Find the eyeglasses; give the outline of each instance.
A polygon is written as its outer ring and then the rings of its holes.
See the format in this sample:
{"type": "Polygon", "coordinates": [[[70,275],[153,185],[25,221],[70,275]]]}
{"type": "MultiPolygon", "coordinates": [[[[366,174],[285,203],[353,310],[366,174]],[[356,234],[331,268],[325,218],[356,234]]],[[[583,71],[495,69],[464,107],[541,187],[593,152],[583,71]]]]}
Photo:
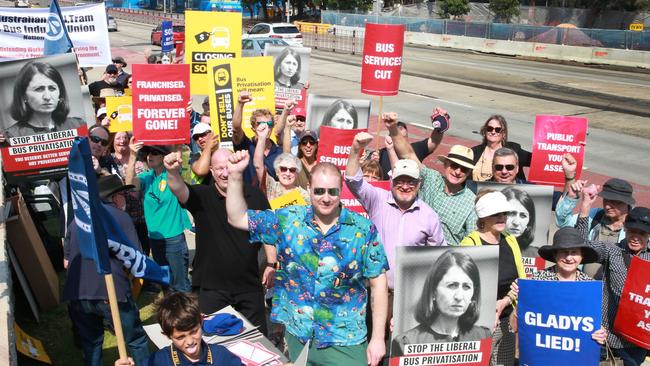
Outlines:
{"type": "Polygon", "coordinates": [[[314,140],[310,139],[304,139],[299,143],[304,146],[308,145],[315,145],[318,143],[314,140]]]}
{"type": "Polygon", "coordinates": [[[207,135],[210,132],[204,132],[206,133],[198,134],[195,135],[191,138],[195,141],[197,141],[201,138],[207,135]]]}
{"type": "Polygon", "coordinates": [[[461,171],[466,173],[469,172],[470,168],[460,165],[452,161],[449,162],[449,167],[453,170],[461,169],[461,171]]]}
{"type": "Polygon", "coordinates": [[[505,165],[501,164],[495,164],[494,167],[496,171],[501,171],[505,168],[508,171],[512,171],[514,170],[516,166],[512,164],[507,164],[505,165]]]}
{"type": "Polygon", "coordinates": [[[313,188],[313,194],[317,196],[321,196],[325,194],[327,191],[328,195],[338,197],[340,194],[340,188],[313,188]]]}
{"type": "Polygon", "coordinates": [[[493,132],[493,131],[497,133],[502,133],[500,132],[504,129],[501,127],[486,126],[486,128],[485,128],[487,132],[493,132]]]}
{"type": "Polygon", "coordinates": [[[273,128],[274,123],[273,120],[270,120],[266,121],[258,121],[257,124],[258,126],[262,124],[267,124],[269,128],[273,128]]]}
{"type": "Polygon", "coordinates": [[[305,122],[306,120],[306,118],[301,116],[297,116],[296,119],[296,121],[301,122],[305,122]]]}
{"type": "Polygon", "coordinates": [[[88,138],[94,143],[98,143],[105,147],[108,146],[109,142],[108,140],[102,138],[97,136],[92,135],[88,138]]]}
{"type": "Polygon", "coordinates": [[[288,171],[292,173],[296,173],[297,172],[297,168],[295,167],[290,167],[280,166],[279,169],[282,173],[284,173],[288,171]]]}

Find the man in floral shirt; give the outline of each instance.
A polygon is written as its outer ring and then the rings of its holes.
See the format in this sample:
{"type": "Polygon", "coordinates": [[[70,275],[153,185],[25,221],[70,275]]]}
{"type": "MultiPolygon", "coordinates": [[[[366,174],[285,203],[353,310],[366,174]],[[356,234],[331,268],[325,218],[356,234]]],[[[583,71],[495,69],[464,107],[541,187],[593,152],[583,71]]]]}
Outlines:
{"type": "Polygon", "coordinates": [[[367,219],[344,208],[340,205],[341,174],[336,166],[326,163],[317,164],[312,170],[310,186],[311,206],[292,206],[274,211],[270,210],[260,211],[248,210],[242,194],[243,172],[249,164],[248,151],[238,151],[229,158],[229,189],[226,200],[229,223],[234,227],[250,231],[250,241],[277,245],[278,262],[271,320],[285,324],[290,357],[294,362],[303,345],[310,340],[309,363],[315,365],[327,364],[350,365],[377,365],[385,354],[384,327],[374,327],[367,347],[365,315],[367,300],[365,281],[369,280],[372,296],[373,323],[385,325],[387,313],[387,260],[375,226],[367,219]]]}

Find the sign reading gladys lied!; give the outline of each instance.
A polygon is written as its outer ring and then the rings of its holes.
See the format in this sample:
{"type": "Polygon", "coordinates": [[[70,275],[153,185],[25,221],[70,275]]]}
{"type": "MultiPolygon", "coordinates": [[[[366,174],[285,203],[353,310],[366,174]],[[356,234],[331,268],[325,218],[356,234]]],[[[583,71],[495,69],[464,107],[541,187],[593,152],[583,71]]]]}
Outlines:
{"type": "Polygon", "coordinates": [[[132,131],[132,96],[122,96],[120,97],[106,97],[106,105],[107,115],[110,121],[109,131],[112,132],[132,131]]]}
{"type": "Polygon", "coordinates": [[[586,136],[588,120],[584,118],[566,116],[536,115],[533,143],[532,156],[529,177],[531,182],[561,186],[566,182],[561,162],[565,153],[569,153],[577,160],[576,179],[580,177],[584,159],[586,136]]]}
{"type": "Polygon", "coordinates": [[[133,113],[132,117],[134,137],[146,145],[180,144],[189,142],[190,132],[190,124],[187,106],[190,99],[189,85],[189,65],[182,64],[174,65],[153,65],[135,64],[133,68],[133,92],[132,99],[133,113]]]}
{"type": "Polygon", "coordinates": [[[395,276],[394,313],[394,328],[390,354],[390,366],[423,365],[464,365],[489,366],[492,343],[491,329],[494,324],[498,274],[498,261],[499,251],[497,246],[461,247],[397,246],[395,276]]]}
{"type": "Polygon", "coordinates": [[[363,55],[362,62],[361,93],[384,96],[397,95],[399,88],[402,60],[405,26],[402,24],[378,24],[366,23],[363,55]]]}
{"type": "Polygon", "coordinates": [[[518,318],[520,365],[525,366],[548,365],[566,366],[577,365],[599,365],[600,347],[590,336],[601,327],[602,281],[551,281],[519,280],[519,298],[517,312],[518,318]]]}
{"type": "Polygon", "coordinates": [[[191,88],[191,93],[205,95],[209,94],[211,73],[208,68],[208,61],[230,59],[241,57],[242,14],[238,12],[219,12],[185,11],[185,63],[191,66],[190,76],[191,88]]]}
{"type": "MultiPolygon", "coordinates": [[[[352,193],[347,186],[347,184],[343,184],[341,192],[341,202],[345,207],[351,211],[358,213],[367,218],[369,217],[362,205],[352,193]]],[[[369,184],[375,187],[383,189],[387,191],[391,189],[390,181],[370,181],[369,184]]]]}
{"type": "Polygon", "coordinates": [[[242,113],[242,127],[247,136],[253,136],[250,123],[252,112],[257,109],[268,109],[275,115],[274,87],[272,70],[273,62],[271,57],[252,57],[236,59],[212,60],[207,63],[211,74],[209,98],[211,106],[215,106],[211,114],[212,131],[218,131],[222,148],[232,148],[232,118],[239,95],[242,91],[248,91],[253,101],[246,103],[242,113]]]}
{"type": "MultiPolygon", "coordinates": [[[[49,8],[0,8],[0,61],[19,60],[43,56],[45,37],[55,39],[62,34],[62,25],[49,16],[49,8]]],[[[104,3],[61,8],[64,23],[73,45],[81,67],[99,66],[104,67],[112,62],[108,34],[105,8],[104,3]]]]}
{"type": "Polygon", "coordinates": [[[292,47],[267,44],[264,50],[264,56],[273,56],[274,64],[273,69],[275,85],[275,94],[276,108],[284,108],[285,101],[289,99],[295,100],[299,104],[304,104],[302,91],[304,90],[305,84],[309,79],[309,72],[311,48],[299,47],[292,47]]]}
{"type": "Polygon", "coordinates": [[[340,129],[321,125],[319,135],[319,143],[317,161],[320,162],[329,162],[335,165],[343,171],[346,169],[348,158],[354,138],[359,132],[367,132],[367,129],[340,129]]]}
{"type": "Polygon", "coordinates": [[[94,116],[89,119],[85,114],[74,53],[40,58],[5,62],[0,69],[0,99],[6,102],[0,113],[0,130],[8,140],[1,146],[3,166],[8,182],[17,183],[37,179],[57,178],[66,175],[69,151],[75,137],[87,135],[87,128],[85,120],[94,120],[94,116]]]}
{"type": "Polygon", "coordinates": [[[614,331],[629,341],[645,349],[650,349],[650,262],[641,259],[633,255],[621,296],[614,324],[614,331]]]}

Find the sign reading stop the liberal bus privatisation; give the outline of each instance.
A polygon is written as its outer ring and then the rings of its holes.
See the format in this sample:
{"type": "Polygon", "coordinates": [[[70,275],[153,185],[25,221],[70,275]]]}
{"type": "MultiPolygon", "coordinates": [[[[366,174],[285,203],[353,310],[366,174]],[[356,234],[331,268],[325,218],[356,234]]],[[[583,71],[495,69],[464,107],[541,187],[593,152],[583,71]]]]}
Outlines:
{"type": "Polygon", "coordinates": [[[190,97],[190,92],[188,87],[189,79],[189,65],[184,64],[172,65],[135,64],[133,68],[132,117],[134,138],[146,145],[180,144],[189,142],[190,132],[190,123],[187,108],[190,97]]]}
{"type": "Polygon", "coordinates": [[[241,57],[242,14],[238,12],[219,12],[185,11],[185,64],[191,65],[190,73],[191,93],[207,95],[210,89],[211,77],[207,61],[215,59],[221,60],[241,57]]]}
{"type": "Polygon", "coordinates": [[[394,286],[393,314],[394,326],[390,351],[390,366],[468,365],[475,366],[489,366],[492,341],[491,329],[494,324],[499,250],[496,246],[462,247],[443,247],[395,245],[394,286]],[[457,331],[450,330],[445,334],[439,330],[448,328],[453,324],[457,331]],[[457,283],[458,287],[451,288],[450,283],[457,283]]]}
{"type": "Polygon", "coordinates": [[[339,129],[321,125],[319,135],[319,143],[317,161],[319,162],[328,162],[332,163],[341,169],[342,171],[346,169],[348,158],[354,138],[359,132],[367,132],[367,128],[361,129],[339,129]]]}
{"type": "MultiPolygon", "coordinates": [[[[61,24],[50,15],[50,8],[0,8],[0,61],[19,60],[30,58],[42,57],[44,53],[44,41],[46,37],[51,40],[55,40],[63,34],[61,24]]],[[[74,47],[74,51],[78,58],[79,66],[84,67],[100,66],[104,67],[111,62],[111,55],[106,18],[106,10],[103,3],[89,5],[61,8],[64,23],[74,47]]]]}
{"type": "Polygon", "coordinates": [[[558,366],[589,365],[598,366],[601,347],[590,336],[601,327],[602,281],[551,281],[519,280],[519,297],[517,313],[518,317],[520,365],[525,366],[550,365],[558,366]]]}
{"type": "MultiPolygon", "coordinates": [[[[347,186],[347,184],[343,184],[340,198],[343,205],[349,210],[358,213],[367,218],[369,217],[362,205],[352,193],[347,186]]],[[[391,189],[390,185],[390,181],[370,181],[369,184],[375,187],[383,189],[387,191],[391,189]]]]}
{"type": "Polygon", "coordinates": [[[47,57],[3,62],[0,68],[0,98],[3,102],[0,111],[0,131],[8,139],[0,145],[2,153],[2,166],[8,182],[15,184],[31,180],[54,179],[65,176],[67,169],[69,151],[75,137],[87,135],[87,121],[94,123],[94,115],[87,116],[80,87],[75,56],[71,53],[47,57]],[[56,86],[47,90],[36,87],[27,96],[26,89],[35,79],[34,75],[49,75],[41,80],[41,84],[56,86]],[[43,112],[37,115],[33,111],[43,112]]]}
{"type": "Polygon", "coordinates": [[[561,162],[565,153],[570,153],[577,161],[576,180],[580,177],[584,159],[586,136],[588,120],[584,118],[565,116],[538,115],[535,122],[532,155],[529,177],[530,182],[564,186],[565,178],[561,162]]]}
{"type": "Polygon", "coordinates": [[[274,61],[273,73],[274,72],[276,108],[280,109],[284,108],[285,102],[289,99],[293,99],[299,104],[305,104],[303,98],[305,87],[305,83],[309,80],[310,60],[311,48],[275,45],[268,43],[264,49],[264,56],[272,56],[274,61]]]}
{"type": "Polygon", "coordinates": [[[403,24],[378,24],[366,23],[365,30],[365,36],[362,63],[361,92],[367,94],[384,96],[397,95],[399,88],[402,60],[404,36],[404,30],[405,28],[403,24]]]}
{"type": "Polygon", "coordinates": [[[172,23],[171,21],[163,21],[161,24],[161,52],[165,53],[170,52],[174,49],[174,37],[172,23]]]}
{"type": "Polygon", "coordinates": [[[209,94],[211,109],[211,123],[213,131],[218,131],[222,148],[232,148],[232,118],[239,95],[242,91],[249,91],[252,100],[245,104],[242,115],[242,127],[247,136],[253,136],[250,123],[252,112],[257,109],[268,109],[274,116],[275,110],[273,72],[273,62],[271,57],[250,57],[246,58],[214,60],[208,61],[208,68],[210,75],[210,90],[209,94]]]}
{"type": "Polygon", "coordinates": [[[635,256],[632,256],[626,279],[620,299],[614,325],[614,331],[628,341],[646,349],[650,349],[650,262],[646,261],[635,256]]]}

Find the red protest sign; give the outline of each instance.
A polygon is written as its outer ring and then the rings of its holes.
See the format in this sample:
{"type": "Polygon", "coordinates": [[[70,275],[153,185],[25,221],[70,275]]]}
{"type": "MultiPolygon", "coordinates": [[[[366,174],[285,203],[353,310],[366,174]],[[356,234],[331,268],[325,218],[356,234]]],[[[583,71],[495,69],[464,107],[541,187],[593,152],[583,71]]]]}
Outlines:
{"type": "MultiPolygon", "coordinates": [[[[360,202],[356,198],[348,188],[347,184],[343,184],[340,199],[342,204],[349,210],[360,214],[367,218],[368,216],[360,202]]],[[[390,181],[372,181],[368,183],[375,187],[383,189],[387,191],[391,189],[390,185],[390,181]]]]}
{"type": "Polygon", "coordinates": [[[148,145],[157,145],[189,143],[190,131],[189,113],[187,107],[190,100],[189,73],[190,69],[188,63],[178,65],[133,65],[133,75],[132,108],[134,114],[132,119],[134,136],[137,141],[141,141],[148,145]]]}
{"type": "Polygon", "coordinates": [[[584,118],[565,116],[536,115],[533,141],[532,158],[529,175],[530,182],[563,186],[565,182],[564,174],[561,162],[565,153],[570,153],[577,161],[576,179],[579,178],[584,160],[584,151],[588,121],[584,118]]]}
{"type": "Polygon", "coordinates": [[[9,147],[2,147],[2,153],[3,169],[9,183],[15,184],[33,179],[53,179],[64,176],[67,171],[69,153],[75,137],[87,136],[87,125],[82,125],[77,128],[33,135],[12,137],[8,138],[9,147]]]}
{"type": "Polygon", "coordinates": [[[319,135],[318,162],[330,162],[334,164],[342,170],[345,170],[352,143],[356,134],[363,132],[367,132],[367,129],[339,129],[325,126],[321,126],[319,135]]]}
{"type": "Polygon", "coordinates": [[[523,264],[526,278],[530,279],[538,272],[545,269],[546,262],[543,258],[539,257],[527,257],[523,256],[522,259],[523,264]]]}
{"type": "Polygon", "coordinates": [[[650,262],[641,259],[633,255],[628,271],[626,279],[620,299],[614,325],[614,331],[628,341],[646,349],[650,349],[650,262]]]}
{"type": "Polygon", "coordinates": [[[401,70],[404,36],[404,25],[378,24],[366,23],[365,32],[364,48],[362,62],[361,92],[367,94],[384,96],[395,95],[398,93],[401,70]]]}

